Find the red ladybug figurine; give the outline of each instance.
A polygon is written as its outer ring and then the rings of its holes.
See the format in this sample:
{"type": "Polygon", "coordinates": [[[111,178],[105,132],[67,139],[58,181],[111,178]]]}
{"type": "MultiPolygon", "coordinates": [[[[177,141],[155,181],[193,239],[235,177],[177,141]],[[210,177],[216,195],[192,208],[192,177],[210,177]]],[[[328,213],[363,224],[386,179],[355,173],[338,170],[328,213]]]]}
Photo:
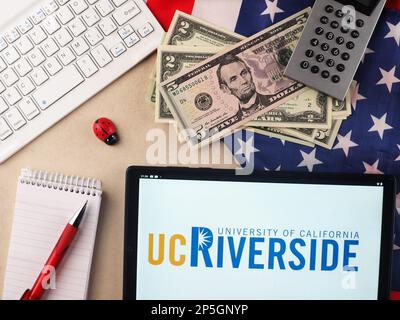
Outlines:
{"type": "Polygon", "coordinates": [[[119,139],[117,132],[116,126],[114,124],[110,119],[105,118],[101,118],[97,120],[96,120],[94,124],[93,125],[93,129],[94,133],[99,139],[103,141],[108,145],[113,145],[117,143],[119,139]]]}

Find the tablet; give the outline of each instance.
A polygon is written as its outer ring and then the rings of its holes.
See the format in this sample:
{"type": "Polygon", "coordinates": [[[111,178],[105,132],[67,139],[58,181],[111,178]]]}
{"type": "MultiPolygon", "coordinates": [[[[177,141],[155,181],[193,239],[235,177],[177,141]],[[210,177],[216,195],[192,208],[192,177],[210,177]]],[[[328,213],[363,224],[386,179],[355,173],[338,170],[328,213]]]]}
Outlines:
{"type": "Polygon", "coordinates": [[[395,196],[394,177],[379,175],[354,175],[257,172],[249,176],[235,175],[235,170],[139,167],[131,167],[127,170],[126,181],[125,242],[124,255],[124,298],[142,300],[250,300],[283,299],[287,300],[308,299],[385,299],[389,297],[395,196]]]}

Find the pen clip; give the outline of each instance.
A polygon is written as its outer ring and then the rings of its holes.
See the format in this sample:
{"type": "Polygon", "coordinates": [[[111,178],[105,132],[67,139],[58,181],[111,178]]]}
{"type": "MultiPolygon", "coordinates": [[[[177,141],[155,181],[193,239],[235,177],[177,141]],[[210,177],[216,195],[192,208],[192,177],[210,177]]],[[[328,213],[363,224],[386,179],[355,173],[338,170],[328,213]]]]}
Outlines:
{"type": "Polygon", "coordinates": [[[30,288],[29,290],[28,288],[23,294],[21,298],[19,299],[22,300],[30,300],[31,292],[30,288]]]}

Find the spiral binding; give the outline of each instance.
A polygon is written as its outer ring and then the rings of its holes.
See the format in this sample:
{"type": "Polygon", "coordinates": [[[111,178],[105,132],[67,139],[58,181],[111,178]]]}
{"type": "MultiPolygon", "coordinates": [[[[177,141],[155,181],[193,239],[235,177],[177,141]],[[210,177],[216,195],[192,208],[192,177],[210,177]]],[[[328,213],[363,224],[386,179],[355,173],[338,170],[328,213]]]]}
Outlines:
{"type": "Polygon", "coordinates": [[[101,186],[101,182],[96,179],[89,178],[71,175],[66,175],[58,173],[54,173],[45,171],[32,170],[28,168],[24,168],[26,169],[22,169],[20,179],[19,178],[20,183],[30,185],[36,186],[44,188],[53,189],[68,192],[72,192],[89,195],[96,196],[100,196],[102,193],[101,186]]]}

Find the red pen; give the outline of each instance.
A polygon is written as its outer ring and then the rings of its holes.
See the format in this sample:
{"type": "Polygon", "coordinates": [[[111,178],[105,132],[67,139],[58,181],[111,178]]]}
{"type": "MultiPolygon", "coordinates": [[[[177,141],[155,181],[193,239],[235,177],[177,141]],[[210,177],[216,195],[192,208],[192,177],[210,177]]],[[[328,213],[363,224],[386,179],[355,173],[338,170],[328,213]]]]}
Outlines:
{"type": "Polygon", "coordinates": [[[46,289],[45,288],[48,284],[47,282],[49,278],[49,271],[55,270],[61,261],[64,255],[78,231],[78,229],[84,215],[87,205],[87,200],[84,205],[81,209],[77,211],[66,226],[58,241],[48,259],[42,271],[33,285],[32,289],[27,289],[22,296],[20,300],[39,300],[46,289]]]}

